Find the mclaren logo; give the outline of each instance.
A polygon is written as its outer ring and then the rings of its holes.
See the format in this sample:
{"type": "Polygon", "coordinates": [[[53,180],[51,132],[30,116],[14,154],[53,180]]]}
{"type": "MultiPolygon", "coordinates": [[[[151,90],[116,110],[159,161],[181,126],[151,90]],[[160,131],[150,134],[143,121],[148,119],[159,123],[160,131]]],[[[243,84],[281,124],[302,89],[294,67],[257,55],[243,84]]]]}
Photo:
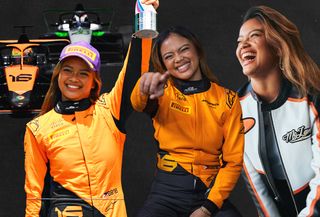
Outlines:
{"type": "Polygon", "coordinates": [[[212,103],[205,99],[203,99],[202,102],[206,103],[209,107],[213,108],[217,108],[215,107],[219,106],[219,103],[212,103]]]}
{"type": "Polygon", "coordinates": [[[192,113],[191,112],[191,107],[189,106],[183,106],[177,103],[178,102],[171,101],[170,104],[170,108],[177,111],[188,114],[192,113]]]}
{"type": "Polygon", "coordinates": [[[296,129],[293,129],[285,134],[282,138],[286,143],[294,143],[302,141],[308,139],[311,135],[311,128],[308,128],[303,125],[296,129]]]}
{"type": "Polygon", "coordinates": [[[244,118],[242,119],[244,127],[244,134],[248,133],[254,126],[255,124],[255,119],[251,117],[246,117],[248,118],[244,118]]]}

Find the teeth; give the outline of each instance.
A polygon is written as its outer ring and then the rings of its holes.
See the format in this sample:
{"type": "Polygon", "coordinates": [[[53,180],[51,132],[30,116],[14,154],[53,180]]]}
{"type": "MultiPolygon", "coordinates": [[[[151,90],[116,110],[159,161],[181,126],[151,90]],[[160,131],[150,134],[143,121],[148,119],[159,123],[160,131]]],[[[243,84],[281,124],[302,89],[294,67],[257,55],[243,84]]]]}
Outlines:
{"type": "Polygon", "coordinates": [[[67,85],[67,87],[72,88],[79,89],[81,87],[72,85],[67,85]]]}
{"type": "Polygon", "coordinates": [[[241,60],[242,58],[241,63],[242,61],[241,65],[244,67],[253,62],[254,60],[255,62],[256,54],[255,52],[251,52],[247,51],[248,52],[243,52],[241,55],[241,60]]]}
{"type": "Polygon", "coordinates": [[[189,63],[187,63],[182,65],[178,67],[177,66],[178,71],[182,71],[186,70],[189,65],[189,63]]]}
{"type": "Polygon", "coordinates": [[[242,57],[243,59],[250,56],[251,58],[252,56],[255,57],[256,55],[257,54],[250,52],[246,52],[242,54],[242,57]]]}
{"type": "Polygon", "coordinates": [[[249,57],[255,57],[255,53],[251,52],[246,52],[242,54],[242,59],[245,59],[249,57]]]}

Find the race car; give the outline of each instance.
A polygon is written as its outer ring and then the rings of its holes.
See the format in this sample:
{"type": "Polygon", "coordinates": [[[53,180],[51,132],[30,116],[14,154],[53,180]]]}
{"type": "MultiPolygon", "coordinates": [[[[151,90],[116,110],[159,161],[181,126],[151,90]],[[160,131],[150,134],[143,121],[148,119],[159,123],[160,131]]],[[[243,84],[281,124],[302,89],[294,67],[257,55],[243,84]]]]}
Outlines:
{"type": "Polygon", "coordinates": [[[82,4],[77,4],[74,10],[70,11],[64,10],[48,10],[43,12],[43,16],[49,32],[41,35],[38,38],[49,39],[67,39],[73,42],[81,40],[84,40],[91,43],[100,52],[102,64],[113,65],[122,65],[133,31],[133,25],[120,26],[116,28],[112,26],[112,21],[115,14],[113,10],[109,9],[85,9],[82,4]],[[53,19],[57,19],[57,21],[53,21],[53,19]]]}
{"type": "MultiPolygon", "coordinates": [[[[66,39],[29,39],[24,30],[18,40],[0,40],[0,113],[19,113],[38,112],[40,109],[46,93],[49,87],[53,68],[58,61],[59,54],[63,48],[65,46],[71,42],[66,39]]],[[[26,29],[26,26],[21,27],[26,29]]]]}

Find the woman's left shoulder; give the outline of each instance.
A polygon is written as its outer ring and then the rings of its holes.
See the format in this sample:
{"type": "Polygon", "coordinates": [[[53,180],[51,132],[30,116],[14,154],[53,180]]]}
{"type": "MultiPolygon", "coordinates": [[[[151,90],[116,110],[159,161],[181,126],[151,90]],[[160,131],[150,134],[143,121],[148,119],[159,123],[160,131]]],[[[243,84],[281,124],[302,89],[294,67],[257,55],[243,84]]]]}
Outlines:
{"type": "Polygon", "coordinates": [[[231,109],[235,103],[237,100],[238,102],[238,97],[237,92],[234,91],[230,89],[220,85],[213,82],[212,83],[212,84],[219,97],[221,102],[226,104],[229,109],[231,109]]]}

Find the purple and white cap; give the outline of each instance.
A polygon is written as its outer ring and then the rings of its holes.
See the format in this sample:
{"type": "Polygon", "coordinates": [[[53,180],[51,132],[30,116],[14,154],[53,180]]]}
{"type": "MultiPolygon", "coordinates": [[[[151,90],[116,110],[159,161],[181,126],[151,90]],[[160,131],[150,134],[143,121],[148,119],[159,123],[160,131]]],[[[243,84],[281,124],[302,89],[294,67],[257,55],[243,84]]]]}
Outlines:
{"type": "Polygon", "coordinates": [[[60,55],[59,61],[61,61],[68,57],[72,56],[76,56],[84,60],[89,66],[93,71],[98,72],[100,71],[100,63],[101,65],[100,58],[100,54],[97,49],[96,49],[87,42],[83,41],[79,41],[79,42],[72,43],[64,47],[60,55]]]}

